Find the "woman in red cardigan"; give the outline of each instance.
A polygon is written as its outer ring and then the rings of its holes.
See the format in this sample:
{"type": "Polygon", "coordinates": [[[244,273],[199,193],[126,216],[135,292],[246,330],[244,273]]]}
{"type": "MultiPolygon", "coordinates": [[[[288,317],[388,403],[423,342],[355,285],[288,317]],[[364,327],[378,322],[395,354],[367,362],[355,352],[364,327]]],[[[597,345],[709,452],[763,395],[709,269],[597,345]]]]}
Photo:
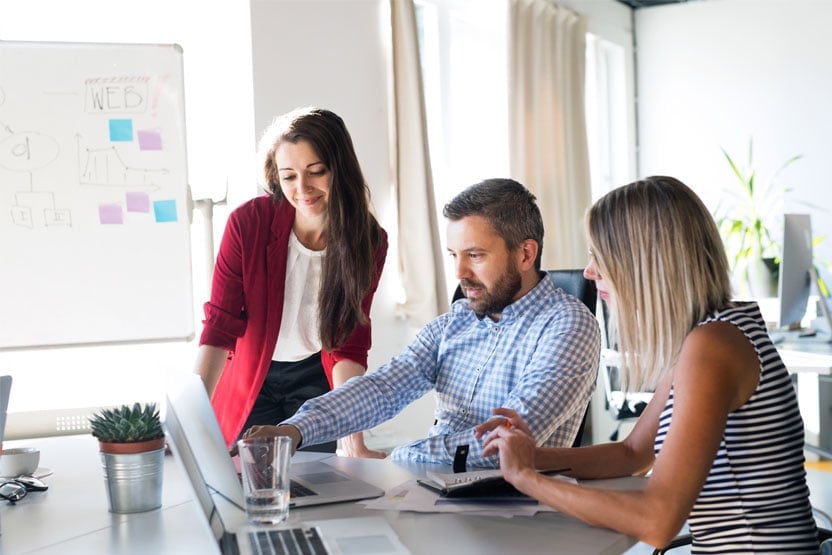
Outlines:
{"type": "MultiPolygon", "coordinates": [[[[365,372],[371,340],[370,309],[386,257],[387,235],[370,212],[369,193],[350,136],[342,119],[328,110],[303,107],[278,117],[263,135],[259,147],[263,163],[266,195],[257,197],[236,208],[229,216],[214,270],[210,301],[206,303],[196,371],[204,381],[228,446],[252,425],[277,423],[292,415],[305,400],[319,395],[365,372]]],[[[360,432],[342,440],[344,451],[351,456],[381,457],[385,454],[367,449],[360,432]]],[[[310,448],[334,452],[334,443],[310,448]]]]}

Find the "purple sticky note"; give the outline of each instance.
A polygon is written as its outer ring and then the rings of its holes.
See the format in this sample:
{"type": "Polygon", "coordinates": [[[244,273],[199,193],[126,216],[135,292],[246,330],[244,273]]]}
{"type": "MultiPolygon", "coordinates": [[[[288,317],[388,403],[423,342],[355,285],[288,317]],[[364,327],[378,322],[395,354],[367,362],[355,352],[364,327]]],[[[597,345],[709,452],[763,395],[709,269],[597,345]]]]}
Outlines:
{"type": "Polygon", "coordinates": [[[138,130],[137,132],[139,147],[141,151],[150,150],[162,150],[162,142],[161,133],[157,130],[138,130]]]}
{"type": "Polygon", "coordinates": [[[141,212],[146,213],[150,211],[150,203],[149,194],[142,192],[126,192],[126,207],[128,212],[141,212]]]}
{"type": "Polygon", "coordinates": [[[119,204],[113,203],[99,204],[99,218],[101,224],[123,224],[123,213],[122,208],[119,204]]]}

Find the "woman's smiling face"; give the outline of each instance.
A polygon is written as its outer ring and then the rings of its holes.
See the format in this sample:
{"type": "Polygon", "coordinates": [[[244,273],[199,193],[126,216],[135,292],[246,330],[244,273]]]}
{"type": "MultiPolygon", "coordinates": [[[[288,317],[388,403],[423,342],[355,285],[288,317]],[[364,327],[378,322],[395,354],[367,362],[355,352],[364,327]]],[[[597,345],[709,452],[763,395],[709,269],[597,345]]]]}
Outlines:
{"type": "Polygon", "coordinates": [[[284,142],[275,150],[275,159],[281,190],[284,196],[302,217],[311,218],[317,218],[326,214],[331,183],[331,172],[308,141],[301,140],[296,143],[284,142]]]}

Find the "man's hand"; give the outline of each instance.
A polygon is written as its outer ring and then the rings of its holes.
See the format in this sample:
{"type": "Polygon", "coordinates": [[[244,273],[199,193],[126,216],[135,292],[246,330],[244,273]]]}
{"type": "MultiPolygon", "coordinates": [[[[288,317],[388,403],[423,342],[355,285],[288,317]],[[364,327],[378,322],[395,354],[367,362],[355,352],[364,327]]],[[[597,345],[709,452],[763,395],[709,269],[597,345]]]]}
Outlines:
{"type": "Polygon", "coordinates": [[[382,459],[388,455],[384,452],[367,448],[364,439],[363,432],[359,432],[348,436],[341,438],[340,442],[340,446],[345,456],[367,458],[373,458],[382,459]]]}
{"type": "Polygon", "coordinates": [[[291,438],[292,442],[292,454],[294,454],[302,440],[302,436],[300,430],[295,426],[288,424],[282,424],[277,426],[267,425],[257,425],[253,426],[246,431],[243,436],[245,438],[266,438],[278,436],[286,436],[291,438]]]}

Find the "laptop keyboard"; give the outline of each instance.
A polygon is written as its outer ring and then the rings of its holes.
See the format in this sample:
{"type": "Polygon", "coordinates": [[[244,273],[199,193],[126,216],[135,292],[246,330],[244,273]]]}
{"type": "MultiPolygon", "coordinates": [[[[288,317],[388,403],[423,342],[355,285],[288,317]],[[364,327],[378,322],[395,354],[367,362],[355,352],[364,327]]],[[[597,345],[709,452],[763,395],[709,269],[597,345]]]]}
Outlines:
{"type": "Polygon", "coordinates": [[[290,480],[290,498],[303,497],[314,495],[318,495],[316,492],[308,488],[293,480],[290,480]]]}
{"type": "Polygon", "coordinates": [[[322,541],[317,526],[308,528],[272,529],[256,530],[249,532],[254,552],[259,555],[327,555],[327,551],[322,541]]]}

